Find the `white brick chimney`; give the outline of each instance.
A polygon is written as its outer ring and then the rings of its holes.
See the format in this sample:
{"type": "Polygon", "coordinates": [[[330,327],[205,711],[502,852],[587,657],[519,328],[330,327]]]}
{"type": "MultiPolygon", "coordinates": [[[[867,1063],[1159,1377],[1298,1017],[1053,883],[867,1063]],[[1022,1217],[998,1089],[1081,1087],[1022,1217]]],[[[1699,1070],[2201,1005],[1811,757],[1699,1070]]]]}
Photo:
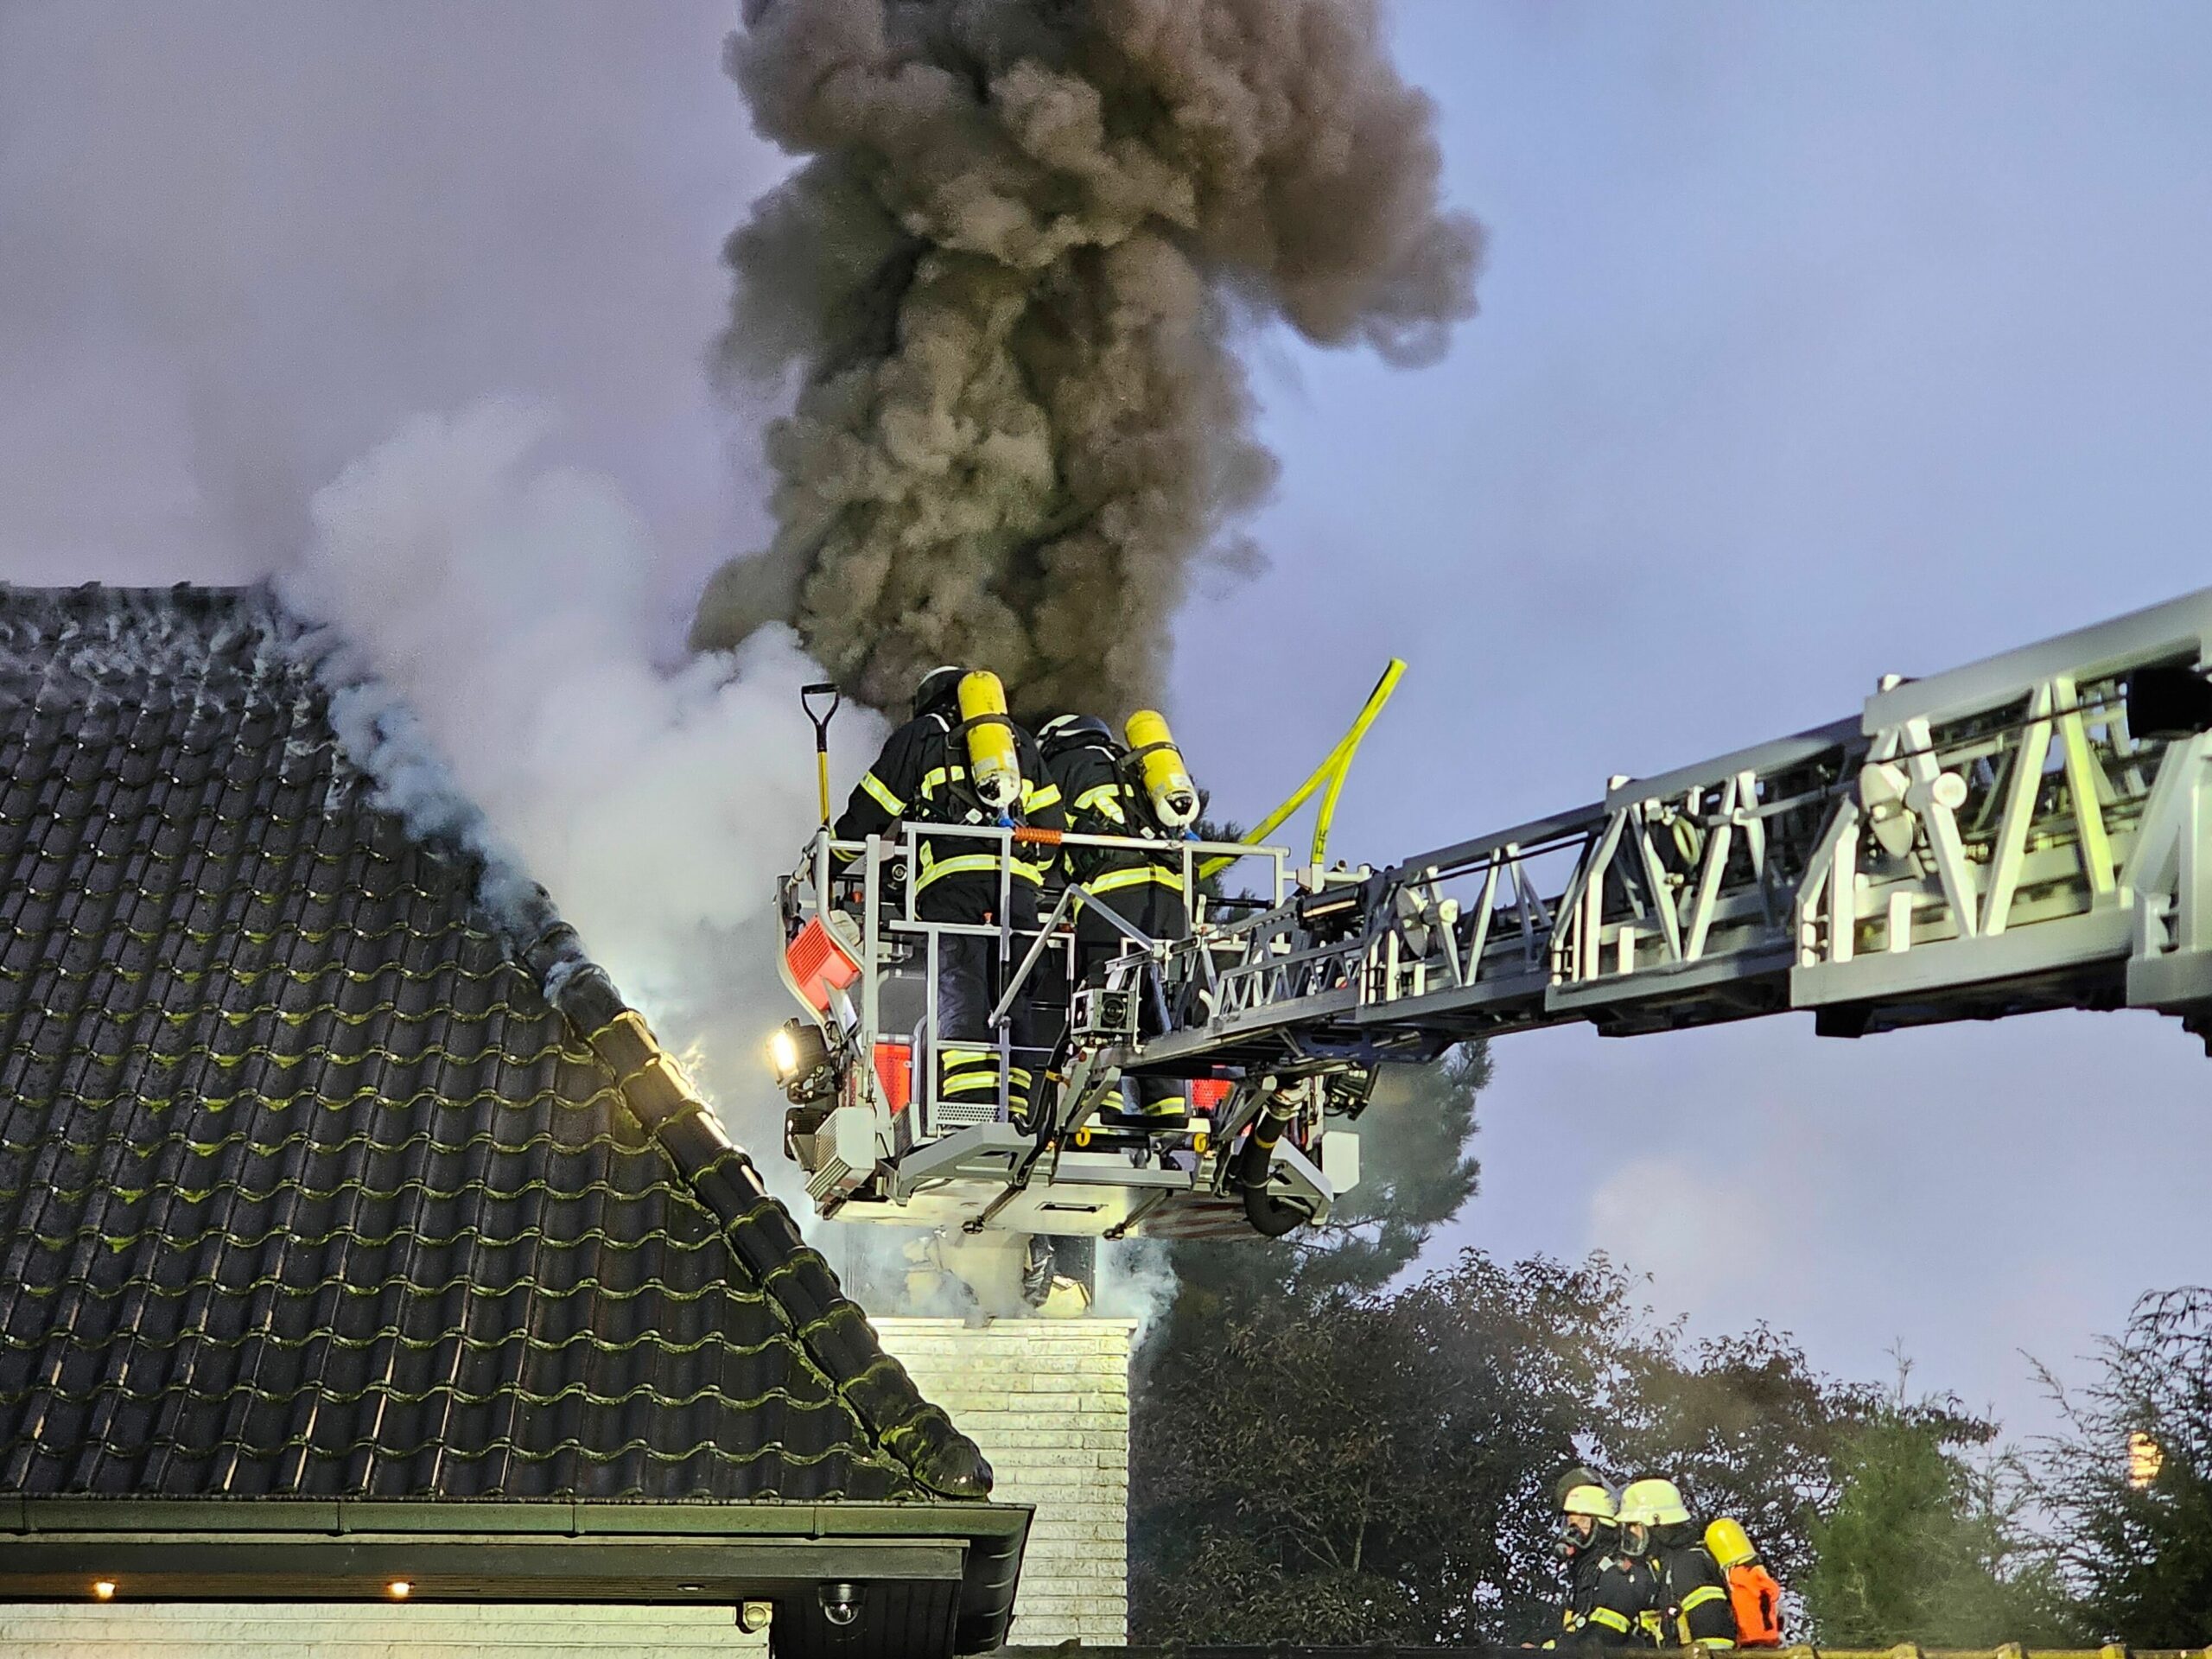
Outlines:
{"type": "Polygon", "coordinates": [[[995,1499],[1035,1506],[1009,1643],[1033,1647],[1076,1639],[1089,1646],[1121,1645],[1128,1639],[1128,1361],[1136,1322],[1131,1319],[1001,1319],[974,1327],[951,1319],[872,1318],[885,1349],[906,1364],[924,1397],[944,1407],[991,1461],[996,1476],[995,1499]]]}

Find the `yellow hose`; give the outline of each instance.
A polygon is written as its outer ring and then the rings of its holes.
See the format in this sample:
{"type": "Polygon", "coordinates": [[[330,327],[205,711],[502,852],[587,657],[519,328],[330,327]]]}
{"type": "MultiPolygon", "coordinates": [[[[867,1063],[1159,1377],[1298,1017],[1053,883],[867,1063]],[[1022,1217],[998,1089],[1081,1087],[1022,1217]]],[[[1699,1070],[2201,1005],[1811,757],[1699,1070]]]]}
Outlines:
{"type": "MultiPolygon", "coordinates": [[[[1329,828],[1345,775],[1366,734],[1394,692],[1408,665],[1402,659],[1392,658],[1352,725],[1299,789],[1247,834],[1243,843],[1255,849],[1319,789],[1327,785],[1317,824],[1310,861],[1318,867],[1325,852],[1329,828]]],[[[1235,855],[1223,855],[1204,861],[1199,870],[1202,877],[1211,877],[1236,861],[1235,855]]]]}
{"type": "Polygon", "coordinates": [[[1338,747],[1342,755],[1330,779],[1318,814],[1309,862],[1316,873],[1321,869],[1334,811],[1348,772],[1366,733],[1389,700],[1405,670],[1405,664],[1394,657],[1354,724],[1338,747]]]}

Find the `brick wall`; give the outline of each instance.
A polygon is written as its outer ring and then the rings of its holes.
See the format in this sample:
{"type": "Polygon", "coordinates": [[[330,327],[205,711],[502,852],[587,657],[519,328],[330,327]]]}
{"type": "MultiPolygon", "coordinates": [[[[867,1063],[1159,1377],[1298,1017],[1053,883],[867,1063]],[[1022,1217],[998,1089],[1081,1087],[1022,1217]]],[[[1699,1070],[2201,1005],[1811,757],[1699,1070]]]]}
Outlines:
{"type": "Polygon", "coordinates": [[[1128,1637],[1127,1548],[1129,1354],[1135,1321],[1122,1319],[1004,1319],[970,1328],[953,1319],[883,1318],[872,1320],[886,1348],[907,1367],[925,1398],[944,1407],[990,1459],[996,1477],[995,1498],[1035,1506],[1009,1642],[1032,1647],[1077,1639],[1088,1645],[1122,1645],[1128,1637]]]}
{"type": "Polygon", "coordinates": [[[656,1659],[718,1659],[739,1655],[764,1659],[767,1637],[738,1630],[732,1608],[308,1604],[170,1604],[139,1605],[0,1605],[0,1652],[11,1659],[609,1659],[610,1656],[650,1654],[656,1659]]]}

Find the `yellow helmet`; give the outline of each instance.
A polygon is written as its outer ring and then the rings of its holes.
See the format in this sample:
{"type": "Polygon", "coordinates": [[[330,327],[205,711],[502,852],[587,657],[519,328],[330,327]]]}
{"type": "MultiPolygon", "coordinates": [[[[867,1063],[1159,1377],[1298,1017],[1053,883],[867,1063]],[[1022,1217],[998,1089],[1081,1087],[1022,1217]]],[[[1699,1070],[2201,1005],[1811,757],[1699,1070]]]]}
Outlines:
{"type": "Polygon", "coordinates": [[[1602,1486],[1585,1484],[1573,1486],[1563,1494],[1560,1500],[1561,1513],[1567,1515],[1586,1515],[1607,1522],[1618,1520],[1618,1508],[1611,1493],[1602,1486]]]}
{"type": "Polygon", "coordinates": [[[1618,1508],[1622,1523],[1651,1527],[1688,1522],[1691,1517],[1679,1490],[1672,1482],[1657,1478],[1646,1478],[1630,1482],[1622,1492],[1618,1508]]]}
{"type": "Polygon", "coordinates": [[[1757,1552],[1743,1526],[1732,1518],[1720,1517],[1710,1523],[1704,1533],[1704,1542],[1707,1550],[1724,1570],[1757,1560],[1757,1552]]]}

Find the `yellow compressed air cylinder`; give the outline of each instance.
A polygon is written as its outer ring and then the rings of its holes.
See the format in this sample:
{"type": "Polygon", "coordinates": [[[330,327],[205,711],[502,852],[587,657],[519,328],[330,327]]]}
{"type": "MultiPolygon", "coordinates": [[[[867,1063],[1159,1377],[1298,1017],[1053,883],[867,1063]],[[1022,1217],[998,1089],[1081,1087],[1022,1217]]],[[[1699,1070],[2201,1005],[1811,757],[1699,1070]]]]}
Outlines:
{"type": "Polygon", "coordinates": [[[1002,683],[995,674],[986,670],[967,673],[959,683],[957,695],[968,753],[969,777],[976,796],[992,810],[1007,813],[1022,799],[1023,782],[1014,729],[1007,715],[1007,704],[1002,683]]]}
{"type": "Polygon", "coordinates": [[[1184,829],[1196,821],[1199,809],[1199,796],[1164,716],[1154,710],[1141,709],[1130,715],[1125,725],[1125,738],[1134,758],[1137,759],[1141,784],[1158,823],[1169,829],[1184,829]]]}
{"type": "Polygon", "coordinates": [[[1733,1518],[1721,1517],[1712,1522],[1705,1530],[1704,1540],[1707,1549],[1724,1570],[1756,1560],[1757,1553],[1742,1525],[1733,1518]]]}

